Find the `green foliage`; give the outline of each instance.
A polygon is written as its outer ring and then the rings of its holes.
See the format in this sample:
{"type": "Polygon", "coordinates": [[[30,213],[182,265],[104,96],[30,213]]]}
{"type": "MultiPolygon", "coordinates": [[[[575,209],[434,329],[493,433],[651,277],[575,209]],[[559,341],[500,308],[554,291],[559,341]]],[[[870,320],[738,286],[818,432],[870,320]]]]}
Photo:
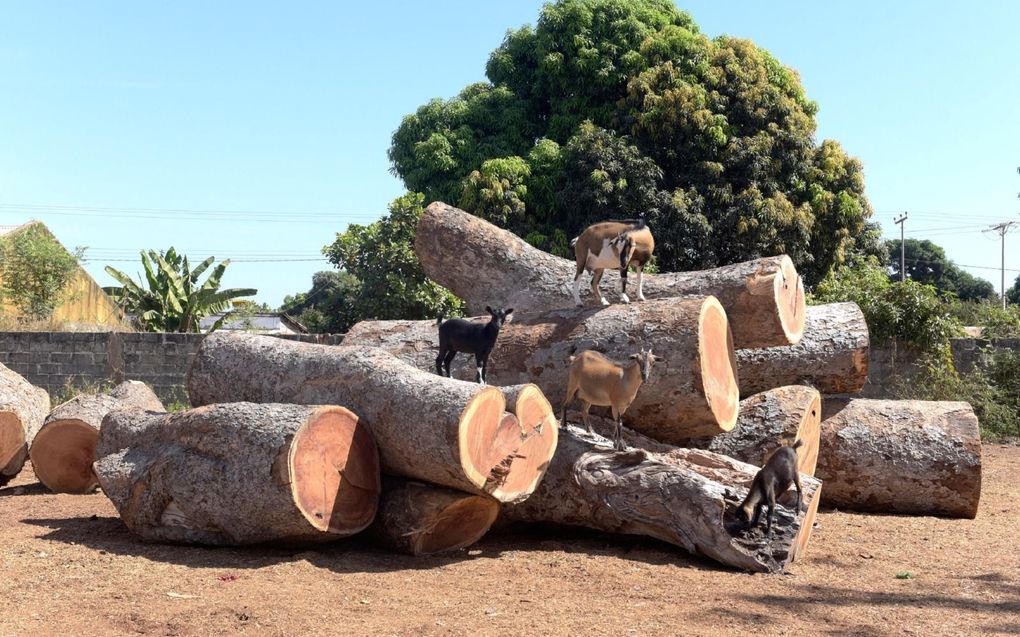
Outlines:
{"type": "Polygon", "coordinates": [[[48,319],[62,302],[66,300],[66,288],[73,278],[85,248],[78,248],[71,254],[40,224],[34,224],[0,238],[0,300],[15,306],[26,320],[48,319]]]}
{"type": "Polygon", "coordinates": [[[506,226],[524,214],[527,191],[526,181],[531,172],[530,167],[526,161],[518,156],[485,160],[479,170],[474,171],[466,178],[459,203],[462,208],[472,210],[474,214],[501,226],[506,226]]]}
{"type": "MultiPolygon", "coordinates": [[[[147,331],[180,332],[198,332],[200,318],[227,310],[236,298],[257,294],[257,289],[243,288],[220,289],[220,281],[230,261],[225,260],[215,267],[203,283],[199,283],[199,278],[214,263],[214,257],[209,257],[192,269],[187,256],[179,255],[172,246],[165,252],[148,251],[140,253],[145,276],[136,283],[129,275],[107,265],[105,271],[122,285],[104,288],[125,311],[136,315],[140,326],[147,331]]],[[[210,331],[217,329],[226,316],[213,326],[210,331]]]]}
{"type": "Polygon", "coordinates": [[[994,339],[999,338],[1020,338],[1020,306],[1008,304],[1004,310],[998,302],[989,302],[985,301],[977,302],[971,302],[957,302],[952,305],[952,314],[964,325],[981,327],[981,334],[982,338],[994,339]]]}
{"type": "Polygon", "coordinates": [[[667,0],[561,0],[544,5],[536,25],[510,31],[486,64],[489,83],[471,85],[451,100],[432,100],[404,119],[393,137],[390,153],[394,173],[427,199],[454,202],[517,233],[539,247],[559,253],[558,230],[571,237],[596,218],[631,218],[643,212],[656,235],[660,266],[666,271],[715,266],[781,252],[791,255],[809,286],[822,279],[832,268],[861,256],[883,254],[865,195],[862,165],[832,140],[815,141],[817,105],[807,97],[796,73],[749,41],[724,36],[709,40],[687,14],[667,0]],[[497,173],[489,161],[514,159],[513,170],[497,173]]]}
{"type": "Polygon", "coordinates": [[[355,315],[352,301],[359,293],[360,284],[354,276],[345,271],[322,271],[314,274],[312,278],[312,288],[307,292],[285,297],[281,310],[292,316],[313,333],[343,333],[360,319],[355,315]]]}
{"type": "Polygon", "coordinates": [[[979,421],[983,439],[994,440],[1020,435],[1020,353],[1004,350],[995,350],[984,353],[975,368],[962,374],[956,370],[948,347],[942,347],[923,353],[916,365],[916,372],[897,378],[890,387],[892,395],[898,399],[948,401],[964,401],[971,405],[979,421]]]}
{"type": "Polygon", "coordinates": [[[423,210],[424,195],[418,193],[409,193],[391,202],[388,215],[368,226],[352,225],[343,233],[338,233],[336,241],[322,250],[333,264],[355,278],[358,285],[348,288],[344,296],[346,308],[342,324],[337,325],[344,331],[357,321],[368,319],[415,319],[434,318],[439,312],[447,316],[459,315],[462,305],[461,301],[426,276],[414,252],[413,245],[414,234],[423,210]]]}
{"type": "Polygon", "coordinates": [[[1005,296],[1008,303],[1016,305],[1020,305],[1020,275],[1018,275],[1014,282],[1013,286],[1007,289],[1005,293],[1005,296]]]}
{"type": "MultiPolygon", "coordinates": [[[[998,298],[993,285],[989,282],[978,278],[961,269],[947,258],[943,248],[928,240],[907,239],[903,244],[903,254],[907,278],[919,282],[933,285],[941,292],[952,292],[963,301],[994,300],[998,298]]],[[[891,278],[897,281],[900,277],[901,240],[890,240],[885,244],[890,256],[891,278]]]]}
{"type": "Polygon", "coordinates": [[[859,305],[867,322],[872,342],[879,343],[895,340],[918,346],[923,349],[935,349],[946,346],[950,338],[961,333],[963,327],[950,312],[948,302],[933,286],[909,280],[901,283],[890,281],[885,269],[873,261],[851,266],[844,266],[831,273],[819,283],[812,295],[812,303],[851,301],[859,305]]]}

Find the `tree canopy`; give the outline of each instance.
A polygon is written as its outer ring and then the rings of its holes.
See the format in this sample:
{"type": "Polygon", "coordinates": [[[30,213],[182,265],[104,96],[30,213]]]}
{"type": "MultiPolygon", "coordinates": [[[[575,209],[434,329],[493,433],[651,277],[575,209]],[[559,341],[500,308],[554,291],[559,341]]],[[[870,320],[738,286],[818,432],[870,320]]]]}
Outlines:
{"type": "Polygon", "coordinates": [[[72,253],[68,252],[49,232],[42,224],[37,223],[15,231],[0,239],[0,302],[9,303],[19,310],[25,319],[48,319],[61,303],[67,299],[67,288],[79,266],[79,262],[84,253],[84,248],[78,248],[72,253]]]}
{"type": "MultiPolygon", "coordinates": [[[[965,271],[948,259],[943,248],[928,240],[907,239],[903,243],[903,248],[906,276],[913,281],[932,285],[939,291],[955,293],[961,300],[968,301],[994,300],[998,298],[993,284],[983,279],[976,277],[965,271]]],[[[899,281],[901,244],[901,240],[890,240],[885,243],[890,257],[891,278],[899,281]]]]}
{"type": "Polygon", "coordinates": [[[810,284],[855,254],[878,254],[880,247],[865,192],[862,165],[832,140],[815,141],[817,104],[807,98],[797,73],[748,40],[724,36],[711,39],[702,34],[690,16],[666,0],[561,0],[544,6],[536,25],[510,31],[485,65],[488,81],[469,85],[452,99],[434,99],[404,118],[394,135],[389,153],[393,170],[410,190],[423,192],[427,201],[445,200],[513,231],[539,247],[567,256],[567,239],[588,224],[607,217],[632,217],[643,212],[657,236],[657,258],[664,271],[708,267],[779,253],[789,253],[810,284]]]}
{"type": "Polygon", "coordinates": [[[388,215],[369,225],[351,225],[323,250],[329,261],[348,276],[329,281],[321,280],[320,287],[334,287],[333,301],[323,309],[336,308],[337,314],[326,317],[331,330],[342,332],[358,321],[366,319],[386,320],[433,317],[441,313],[447,316],[459,314],[462,304],[458,299],[426,276],[413,248],[415,230],[423,211],[423,194],[408,193],[390,203],[388,215]]]}

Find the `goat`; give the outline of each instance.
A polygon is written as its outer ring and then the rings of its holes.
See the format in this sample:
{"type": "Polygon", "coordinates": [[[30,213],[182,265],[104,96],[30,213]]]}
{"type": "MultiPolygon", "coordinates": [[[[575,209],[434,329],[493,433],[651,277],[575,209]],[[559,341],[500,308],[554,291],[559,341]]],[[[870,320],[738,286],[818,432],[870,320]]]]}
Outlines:
{"type": "Polygon", "coordinates": [[[579,307],[583,305],[580,299],[580,278],[585,269],[592,272],[591,288],[593,295],[599,299],[602,305],[610,305],[598,288],[605,268],[619,268],[621,277],[621,302],[626,303],[631,302],[626,292],[628,270],[630,265],[635,265],[637,273],[638,301],[644,301],[643,288],[643,269],[651,259],[654,248],[654,239],[642,216],[635,220],[602,222],[591,225],[569,243],[575,249],[576,272],[573,284],[574,303],[579,307]]]}
{"type": "Polygon", "coordinates": [[[800,440],[796,440],[793,445],[781,447],[773,452],[764,465],[756,474],[750,489],[738,511],[738,515],[745,524],[745,529],[754,527],[758,524],[763,506],[768,505],[766,536],[771,534],[777,496],[785,492],[793,483],[796,487],[797,498],[795,511],[799,512],[801,504],[802,492],[799,473],[797,469],[797,457],[796,450],[804,443],[800,440]]]}
{"type": "Polygon", "coordinates": [[[561,423],[566,427],[566,407],[576,395],[582,402],[582,418],[588,432],[592,432],[588,411],[592,405],[609,406],[616,426],[614,444],[619,451],[626,448],[622,441],[622,416],[633,401],[639,388],[649,377],[653,362],[662,361],[660,357],[654,356],[649,348],[648,352],[642,348],[638,354],[631,355],[632,362],[625,365],[616,364],[600,353],[591,350],[585,351],[576,356],[571,356],[567,392],[562,406],[561,423]]]}
{"type": "Polygon", "coordinates": [[[439,354],[436,359],[436,370],[439,375],[450,377],[450,364],[457,353],[475,354],[477,370],[476,381],[486,385],[487,360],[494,347],[501,327],[508,319],[514,308],[505,310],[501,308],[493,309],[487,306],[486,310],[492,316],[488,323],[478,323],[456,318],[444,322],[442,316],[437,317],[437,326],[439,330],[439,354]]]}

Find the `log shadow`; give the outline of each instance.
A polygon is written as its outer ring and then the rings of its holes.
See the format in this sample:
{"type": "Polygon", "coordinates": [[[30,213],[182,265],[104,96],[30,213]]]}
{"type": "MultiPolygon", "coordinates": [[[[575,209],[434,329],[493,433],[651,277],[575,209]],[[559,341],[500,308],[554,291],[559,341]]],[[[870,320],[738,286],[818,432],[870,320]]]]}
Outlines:
{"type": "Polygon", "coordinates": [[[648,536],[607,533],[581,527],[538,522],[514,522],[491,532],[476,546],[491,545],[507,551],[549,550],[575,554],[613,557],[653,565],[669,565],[709,572],[734,573],[734,569],[712,561],[708,558],[689,554],[681,548],[648,536]]]}
{"type": "Polygon", "coordinates": [[[318,567],[341,573],[372,573],[416,569],[429,569],[479,557],[498,558],[503,550],[495,547],[473,547],[446,555],[416,557],[399,554],[377,548],[364,539],[355,536],[321,544],[261,544],[232,547],[218,547],[183,544],[148,542],[134,535],[118,517],[94,515],[59,519],[22,519],[23,523],[50,529],[39,539],[84,546],[105,553],[130,557],[143,557],[151,561],[202,568],[257,569],[277,564],[305,560],[318,567]]]}
{"type": "Polygon", "coordinates": [[[0,488],[0,498],[7,497],[52,494],[42,483],[38,482],[25,484],[11,485],[0,488]]]}

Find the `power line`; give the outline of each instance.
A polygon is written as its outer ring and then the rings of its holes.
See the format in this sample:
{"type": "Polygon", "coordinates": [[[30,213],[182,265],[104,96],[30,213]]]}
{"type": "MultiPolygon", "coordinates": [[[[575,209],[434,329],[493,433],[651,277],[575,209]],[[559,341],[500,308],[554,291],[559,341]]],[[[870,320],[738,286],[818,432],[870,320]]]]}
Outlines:
{"type": "Polygon", "coordinates": [[[1000,285],[1002,304],[1003,311],[1006,307],[1005,288],[1005,236],[1013,227],[1020,226],[1020,222],[1014,221],[1010,221],[993,225],[986,230],[989,232],[993,231],[999,234],[1001,243],[1001,281],[1000,285]]]}

